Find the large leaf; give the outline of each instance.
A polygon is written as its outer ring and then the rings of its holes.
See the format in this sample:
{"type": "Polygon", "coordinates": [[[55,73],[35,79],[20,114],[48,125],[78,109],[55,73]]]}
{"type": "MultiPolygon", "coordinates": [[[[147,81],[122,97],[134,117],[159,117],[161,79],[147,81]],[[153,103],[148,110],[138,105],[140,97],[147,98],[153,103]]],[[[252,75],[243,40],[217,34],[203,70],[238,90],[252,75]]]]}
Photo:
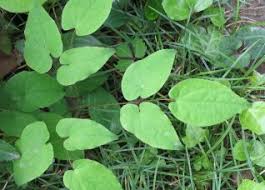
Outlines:
{"type": "Polygon", "coordinates": [[[244,179],[240,185],[239,186],[237,190],[264,190],[265,188],[265,184],[263,183],[257,183],[254,181],[248,179],[244,179]]]}
{"type": "Polygon", "coordinates": [[[11,145],[4,141],[0,139],[0,162],[3,161],[9,161],[19,159],[20,156],[16,149],[11,145]]]}
{"type": "Polygon", "coordinates": [[[112,6],[112,0],[98,0],[96,1],[92,0],[69,0],[67,4],[65,5],[62,16],[62,26],[64,30],[76,29],[76,31],[77,35],[81,36],[90,34],[94,32],[99,29],[101,25],[103,25],[105,21],[108,17],[110,13],[112,6]]]}
{"type": "Polygon", "coordinates": [[[147,102],[143,102],[139,106],[132,104],[128,104],[122,107],[121,112],[121,123],[124,129],[134,134],[138,138],[145,143],[153,147],[162,149],[171,150],[177,150],[182,148],[182,145],[175,130],[173,126],[168,118],[157,105],[147,102]]]}
{"type": "Polygon", "coordinates": [[[144,98],[150,97],[152,95],[158,92],[162,87],[167,80],[169,76],[175,59],[176,51],[172,49],[163,49],[152,54],[142,60],[138,61],[133,64],[129,66],[124,75],[122,81],[122,92],[125,98],[126,99],[131,101],[139,97],[144,98]]]}
{"type": "Polygon", "coordinates": [[[47,128],[44,122],[36,122],[29,125],[24,129],[22,134],[20,138],[16,143],[16,144],[22,155],[19,160],[14,161],[13,166],[14,176],[16,184],[20,186],[42,175],[48,168],[52,163],[53,159],[53,148],[50,143],[46,144],[49,138],[49,133],[47,128]]]}
{"type": "Polygon", "coordinates": [[[60,63],[63,65],[58,69],[57,76],[57,80],[58,80],[60,84],[65,85],[65,86],[74,84],[79,81],[81,81],[87,78],[91,75],[97,72],[107,61],[114,53],[114,49],[109,48],[93,47],[84,47],[80,48],[76,48],[65,51],[60,58],[60,63]]]}
{"type": "Polygon", "coordinates": [[[248,129],[255,133],[259,135],[265,134],[265,102],[255,102],[249,109],[243,112],[240,116],[240,122],[242,126],[244,129],[248,129]]]}
{"type": "Polygon", "coordinates": [[[64,146],[67,150],[71,151],[78,150],[92,149],[97,147],[108,143],[117,139],[117,136],[106,129],[105,127],[98,123],[94,121],[87,119],[83,119],[67,118],[59,121],[58,126],[57,124],[56,130],[60,137],[64,138],[68,138],[64,141],[64,146]]]}
{"type": "Polygon", "coordinates": [[[60,33],[54,21],[45,10],[42,6],[37,6],[29,12],[29,14],[25,30],[25,35],[26,39],[25,44],[24,55],[27,65],[37,72],[42,73],[46,73],[51,69],[52,65],[52,59],[50,56],[50,54],[56,58],[60,56],[62,52],[63,48],[61,37],[60,33]]]}
{"type": "Polygon", "coordinates": [[[175,117],[183,122],[188,124],[192,126],[209,126],[217,124],[229,119],[238,113],[240,113],[249,107],[249,103],[244,99],[240,97],[236,94],[229,88],[222,84],[218,82],[201,79],[188,79],[179,83],[172,88],[169,93],[170,98],[175,100],[169,104],[169,108],[175,117]]]}
{"type": "Polygon", "coordinates": [[[120,132],[121,128],[120,121],[120,106],[118,102],[113,95],[109,93],[109,92],[102,88],[98,88],[92,92],[88,93],[85,99],[84,98],[84,103],[88,106],[89,114],[93,120],[103,125],[111,131],[115,133],[116,133],[120,132]]]}
{"type": "Polygon", "coordinates": [[[64,92],[62,87],[58,84],[56,80],[46,74],[39,74],[35,72],[30,72],[24,71],[17,74],[8,81],[4,87],[4,91],[6,95],[10,100],[10,107],[15,107],[22,111],[29,112],[39,109],[37,108],[42,108],[47,107],[51,105],[59,100],[64,96],[64,92]]]}
{"type": "Polygon", "coordinates": [[[75,160],[84,158],[84,152],[82,151],[76,150],[78,151],[69,151],[65,149],[63,145],[64,141],[64,139],[59,136],[56,131],[56,127],[58,123],[61,119],[63,119],[60,115],[52,113],[45,112],[41,112],[36,114],[36,117],[41,120],[45,122],[49,131],[50,135],[50,140],[49,140],[53,147],[54,153],[54,157],[60,160],[75,160]]]}
{"type": "Polygon", "coordinates": [[[78,160],[73,163],[73,166],[74,170],[69,170],[65,172],[63,179],[65,186],[70,190],[107,190],[105,189],[114,190],[122,190],[121,186],[116,178],[113,173],[104,166],[95,161],[84,159],[82,160],[78,160]]]}
{"type": "Polygon", "coordinates": [[[35,5],[39,5],[43,4],[43,3],[48,0],[0,0],[0,7],[10,12],[19,13],[27,12],[31,10],[35,5]]]}
{"type": "Polygon", "coordinates": [[[3,110],[5,111],[0,112],[0,124],[1,122],[0,128],[6,135],[11,136],[20,137],[21,134],[24,128],[31,123],[38,120],[32,115],[27,113],[26,113],[15,111],[3,110]]]}

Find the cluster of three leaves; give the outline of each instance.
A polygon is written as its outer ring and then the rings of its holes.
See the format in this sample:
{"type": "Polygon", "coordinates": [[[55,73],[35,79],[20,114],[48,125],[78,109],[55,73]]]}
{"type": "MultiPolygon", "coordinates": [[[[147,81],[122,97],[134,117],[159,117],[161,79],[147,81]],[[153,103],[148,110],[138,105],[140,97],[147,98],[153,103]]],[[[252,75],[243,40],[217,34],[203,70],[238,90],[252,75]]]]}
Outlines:
{"type": "MultiPolygon", "coordinates": [[[[46,73],[51,69],[53,61],[49,54],[56,58],[60,57],[60,63],[63,65],[58,69],[57,76],[58,81],[63,85],[70,85],[85,79],[90,75],[98,71],[114,53],[114,50],[109,48],[89,47],[71,49],[63,53],[63,44],[61,39],[61,35],[54,21],[41,5],[46,1],[29,1],[25,3],[12,1],[0,0],[0,6],[12,12],[29,12],[28,18],[25,30],[25,39],[26,37],[24,55],[27,65],[39,73],[46,73]]],[[[81,0],[72,0],[68,2],[64,8],[62,16],[62,23],[63,29],[68,30],[75,28],[78,36],[87,35],[96,31],[104,22],[107,18],[111,10],[112,4],[112,0],[87,1],[81,0]]]]}
{"type": "MultiPolygon", "coordinates": [[[[49,132],[45,123],[43,122],[34,122],[24,129],[20,138],[16,143],[16,144],[22,155],[20,159],[14,161],[13,170],[14,168],[14,177],[17,184],[21,185],[30,181],[41,175],[51,164],[54,156],[53,147],[51,143],[46,143],[49,139],[49,132]]],[[[64,146],[67,150],[72,151],[90,149],[92,149],[117,139],[116,135],[108,131],[106,128],[92,120],[84,119],[65,118],[60,120],[56,127],[56,130],[59,136],[63,138],[69,138],[64,141],[64,146]]],[[[68,171],[65,173],[64,180],[66,186],[73,190],[74,190],[83,185],[78,183],[86,183],[87,180],[82,181],[79,180],[88,177],[89,182],[88,187],[104,188],[103,184],[96,184],[94,179],[101,176],[105,176],[107,181],[105,182],[112,184],[114,190],[121,189],[119,184],[113,174],[103,166],[96,162],[89,160],[78,160],[74,162],[74,169],[79,171],[68,171]],[[82,173],[78,170],[84,171],[82,173]],[[98,174],[97,176],[94,172],[98,174]]]]}

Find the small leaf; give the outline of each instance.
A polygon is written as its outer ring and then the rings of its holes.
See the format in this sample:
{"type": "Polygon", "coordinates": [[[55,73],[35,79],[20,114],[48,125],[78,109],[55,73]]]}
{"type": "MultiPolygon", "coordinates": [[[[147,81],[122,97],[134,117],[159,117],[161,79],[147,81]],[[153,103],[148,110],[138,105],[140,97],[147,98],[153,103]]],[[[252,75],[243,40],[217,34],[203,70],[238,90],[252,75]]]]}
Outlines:
{"type": "Polygon", "coordinates": [[[69,0],[67,4],[65,6],[63,10],[62,17],[62,26],[64,30],[76,29],[76,32],[78,36],[88,35],[89,34],[93,33],[100,28],[100,26],[104,24],[110,13],[112,6],[112,0],[96,0],[98,1],[90,0],[69,0]]]}
{"type": "Polygon", "coordinates": [[[17,74],[8,81],[4,87],[4,91],[7,96],[10,100],[10,106],[18,109],[25,112],[29,112],[37,110],[37,109],[47,107],[53,104],[59,100],[64,96],[63,88],[58,84],[56,80],[51,77],[47,74],[39,74],[35,72],[30,72],[24,71],[17,74]]]}
{"type": "Polygon", "coordinates": [[[163,0],[163,2],[162,4],[165,11],[169,17],[170,18],[177,21],[185,20],[185,19],[189,18],[190,15],[192,11],[190,6],[187,2],[187,0],[163,0]]]}
{"type": "Polygon", "coordinates": [[[189,148],[195,147],[198,144],[205,141],[205,140],[209,135],[209,131],[206,129],[204,129],[196,127],[187,126],[186,131],[186,136],[182,139],[185,145],[189,148]]]}
{"type": "Polygon", "coordinates": [[[218,82],[201,79],[188,79],[179,83],[172,88],[169,93],[170,98],[174,99],[176,101],[169,104],[169,108],[175,117],[181,121],[192,126],[201,127],[211,126],[225,121],[237,114],[240,113],[249,107],[249,103],[244,99],[240,97],[236,94],[229,88],[218,82]]]}
{"type": "Polygon", "coordinates": [[[45,0],[13,0],[0,0],[0,7],[10,12],[17,13],[21,13],[30,11],[35,5],[41,5],[45,2],[48,0],[45,0]]]}
{"type": "Polygon", "coordinates": [[[122,85],[122,92],[126,100],[130,101],[136,99],[140,96],[142,98],[147,98],[158,92],[162,87],[167,80],[169,76],[175,59],[176,51],[172,49],[163,49],[152,54],[142,60],[136,62],[128,67],[123,77],[121,87],[122,85]],[[148,76],[147,74],[148,71],[148,76]]]}
{"type": "Polygon", "coordinates": [[[144,10],[145,16],[147,19],[152,21],[157,19],[159,16],[159,15],[156,11],[157,11],[163,13],[162,0],[147,0],[147,2],[146,2],[144,10]],[[157,10],[155,11],[153,9],[157,10]]]}
{"type": "Polygon", "coordinates": [[[242,126],[244,129],[248,129],[255,133],[259,135],[265,134],[265,102],[254,102],[250,108],[242,113],[241,112],[240,118],[240,122],[242,126]]]}
{"type": "Polygon", "coordinates": [[[147,102],[143,102],[145,103],[141,103],[139,107],[137,105],[129,104],[122,107],[121,112],[121,118],[120,118],[123,128],[132,133],[139,139],[145,143],[153,147],[162,149],[171,150],[178,150],[182,148],[182,145],[175,130],[173,126],[168,118],[157,105],[147,102]]]}
{"type": "Polygon", "coordinates": [[[5,161],[9,161],[19,159],[20,155],[19,154],[13,146],[4,141],[0,139],[0,162],[5,161]]]}
{"type": "Polygon", "coordinates": [[[223,8],[215,7],[212,7],[208,8],[205,12],[209,17],[211,21],[215,26],[220,27],[224,26],[225,22],[226,22],[225,17],[225,9],[223,8]]]}
{"type": "Polygon", "coordinates": [[[195,3],[194,10],[195,12],[199,12],[204,10],[211,6],[213,4],[213,0],[196,0],[196,5],[195,3]]]}
{"type": "Polygon", "coordinates": [[[257,140],[252,140],[251,145],[250,160],[255,164],[262,167],[265,167],[265,144],[257,140]]]}
{"type": "Polygon", "coordinates": [[[94,121],[87,119],[83,119],[67,118],[59,121],[57,125],[56,130],[59,136],[63,138],[69,138],[64,141],[64,146],[67,150],[71,151],[78,150],[92,149],[97,147],[111,142],[115,140],[117,140],[117,136],[109,131],[103,126],[100,124],[94,121]]]}
{"type": "Polygon", "coordinates": [[[11,136],[20,137],[21,134],[24,128],[31,123],[32,123],[38,120],[32,115],[27,113],[26,113],[15,111],[3,110],[5,111],[0,112],[0,124],[1,122],[0,128],[6,135],[11,136]]]}
{"type": "Polygon", "coordinates": [[[247,155],[251,150],[251,145],[250,143],[243,140],[239,140],[235,145],[233,148],[233,157],[237,160],[242,161],[246,161],[247,159],[247,155]]]}
{"type": "Polygon", "coordinates": [[[257,183],[253,181],[248,179],[244,179],[240,185],[239,186],[237,190],[264,190],[265,188],[265,187],[264,183],[257,183]]]}
{"type": "Polygon", "coordinates": [[[61,37],[60,33],[54,21],[45,10],[42,6],[37,6],[29,12],[29,14],[25,30],[25,35],[26,39],[25,44],[24,55],[27,65],[34,70],[40,73],[46,73],[51,69],[52,65],[52,58],[50,57],[50,53],[54,57],[58,57],[61,55],[63,48],[61,37]]]}
{"type": "Polygon", "coordinates": [[[89,114],[93,120],[103,125],[108,129],[116,134],[120,132],[121,131],[120,116],[120,106],[114,96],[104,89],[102,88],[98,88],[92,92],[88,93],[85,99],[84,100],[84,104],[88,106],[89,114]]]}
{"type": "Polygon", "coordinates": [[[104,166],[95,161],[84,159],[82,160],[78,160],[73,163],[73,166],[74,170],[69,170],[65,172],[63,179],[65,186],[70,190],[107,190],[105,189],[114,190],[122,190],[121,186],[116,178],[113,173],[104,166]]]}
{"type": "Polygon", "coordinates": [[[44,122],[36,122],[29,125],[24,129],[22,134],[20,138],[16,143],[16,144],[22,155],[19,160],[14,161],[13,165],[14,175],[15,181],[18,186],[22,185],[42,175],[48,168],[52,163],[53,159],[53,148],[50,143],[46,144],[49,138],[49,133],[47,128],[44,122]]]}
{"type": "Polygon", "coordinates": [[[84,47],[80,48],[76,48],[65,51],[60,58],[60,63],[63,65],[58,69],[57,74],[57,79],[59,83],[66,86],[75,84],[76,82],[81,81],[87,78],[91,75],[95,73],[101,68],[103,67],[103,66],[114,53],[114,50],[110,48],[90,47],[84,47]]]}
{"type": "Polygon", "coordinates": [[[64,148],[63,143],[64,143],[64,139],[60,137],[59,136],[56,131],[56,127],[58,123],[61,119],[63,119],[60,115],[52,113],[46,112],[41,112],[36,114],[36,117],[41,120],[45,122],[49,131],[50,135],[50,143],[52,144],[54,152],[54,157],[60,160],[75,160],[84,158],[84,152],[82,151],[68,151],[64,148]]]}

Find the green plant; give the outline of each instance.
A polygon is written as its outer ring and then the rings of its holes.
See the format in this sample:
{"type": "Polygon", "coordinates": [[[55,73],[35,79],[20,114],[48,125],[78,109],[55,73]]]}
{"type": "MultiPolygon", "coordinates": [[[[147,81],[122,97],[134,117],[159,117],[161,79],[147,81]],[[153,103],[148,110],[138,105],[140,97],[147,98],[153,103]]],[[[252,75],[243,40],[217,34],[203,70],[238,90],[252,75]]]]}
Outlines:
{"type": "MultiPolygon", "coordinates": [[[[16,74],[0,87],[1,108],[0,117],[0,128],[6,136],[15,138],[15,147],[4,141],[0,140],[0,161],[12,161],[12,172],[17,185],[21,186],[41,176],[50,166],[55,158],[59,160],[73,160],[73,170],[67,170],[64,174],[63,181],[65,186],[71,190],[109,189],[114,190],[122,190],[121,185],[111,171],[96,161],[85,159],[85,150],[94,149],[120,139],[121,133],[132,134],[139,140],[153,148],[167,150],[169,152],[186,150],[204,142],[209,134],[207,127],[221,124],[239,115],[242,128],[247,129],[258,135],[265,134],[265,109],[264,102],[246,100],[244,92],[236,91],[242,95],[240,96],[227,84],[216,78],[209,79],[196,76],[190,78],[184,77],[169,86],[168,95],[154,102],[152,97],[156,96],[170,78],[179,52],[171,47],[163,47],[150,50],[146,42],[137,37],[119,45],[116,49],[110,45],[104,45],[94,41],[91,46],[66,46],[62,37],[62,33],[56,23],[43,6],[45,0],[39,1],[29,0],[25,2],[14,0],[0,0],[0,7],[8,11],[18,13],[29,13],[25,29],[25,42],[23,50],[26,65],[34,71],[23,71],[16,74]],[[127,102],[120,108],[117,100],[103,88],[99,88],[107,79],[108,72],[100,71],[108,61],[118,57],[119,61],[115,67],[122,73],[121,90],[123,97],[127,102]],[[90,96],[79,101],[84,102],[88,105],[90,120],[87,115],[81,118],[81,113],[67,112],[64,106],[65,97],[75,98],[85,94],[90,96]],[[186,136],[182,138],[181,131],[175,129],[172,120],[180,121],[186,125],[186,136]],[[166,108],[160,108],[161,101],[165,101],[171,114],[166,113],[166,108]],[[101,105],[99,110],[92,106],[101,105]],[[61,117],[61,112],[66,112],[65,116],[61,117]]],[[[248,28],[237,32],[233,36],[225,37],[215,28],[210,27],[206,29],[187,24],[185,35],[181,35],[180,39],[190,51],[199,53],[203,50],[202,55],[214,66],[221,68],[229,68],[223,78],[234,68],[242,69],[253,59],[260,57],[253,48],[260,48],[260,44],[251,40],[256,34],[255,30],[250,33],[251,39],[246,39],[242,37],[248,28]],[[246,50],[238,57],[232,55],[241,47],[241,43],[246,44],[246,50]],[[231,39],[236,42],[234,46],[227,43],[231,39]]],[[[113,0],[69,0],[63,8],[61,25],[64,31],[75,29],[75,33],[67,33],[72,35],[71,39],[92,34],[98,30],[106,21],[111,12],[113,0]]],[[[172,0],[154,2],[148,1],[145,7],[145,14],[148,19],[154,21],[162,14],[155,10],[165,11],[169,18],[176,21],[189,20],[193,13],[206,11],[202,14],[218,14],[210,20],[216,26],[220,28],[225,24],[224,10],[212,6],[213,0],[202,1],[198,0],[182,0],[177,2],[172,0]]],[[[235,160],[244,161],[249,159],[257,165],[264,167],[263,158],[259,155],[265,152],[264,145],[257,140],[252,142],[239,141],[235,146],[233,154],[235,160]]],[[[212,166],[205,152],[197,156],[194,165],[196,171],[209,170],[212,166]]],[[[254,182],[244,181],[238,188],[243,189],[254,182]]],[[[141,159],[147,162],[152,159],[152,150],[148,156],[141,159]]],[[[156,167],[165,163],[156,162],[156,167]]],[[[254,184],[257,189],[263,184],[254,184]]]]}

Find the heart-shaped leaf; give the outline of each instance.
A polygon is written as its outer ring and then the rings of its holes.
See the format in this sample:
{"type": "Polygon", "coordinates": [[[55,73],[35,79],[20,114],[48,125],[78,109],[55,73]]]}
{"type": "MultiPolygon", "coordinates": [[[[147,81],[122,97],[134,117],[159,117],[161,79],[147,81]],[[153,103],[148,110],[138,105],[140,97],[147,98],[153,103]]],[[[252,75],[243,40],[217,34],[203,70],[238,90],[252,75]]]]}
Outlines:
{"type": "Polygon", "coordinates": [[[61,37],[60,33],[54,21],[45,10],[42,6],[37,6],[31,10],[29,14],[25,30],[25,37],[26,39],[25,44],[24,55],[27,65],[34,70],[40,73],[46,73],[51,69],[52,65],[52,59],[50,55],[57,58],[61,55],[63,48],[61,37]]]}
{"type": "Polygon", "coordinates": [[[76,48],[65,51],[60,58],[60,63],[63,65],[58,69],[57,76],[57,80],[58,80],[60,84],[65,85],[65,86],[74,84],[79,81],[81,81],[87,78],[91,75],[97,72],[107,61],[114,53],[114,49],[109,48],[95,47],[83,47],[79,48],[76,48]]]}
{"type": "Polygon", "coordinates": [[[25,113],[16,111],[2,110],[4,111],[0,112],[0,124],[1,122],[0,128],[6,135],[11,136],[20,137],[22,132],[25,127],[31,123],[32,123],[38,120],[32,115],[27,113],[25,113]]]}
{"type": "Polygon", "coordinates": [[[39,74],[35,72],[30,72],[24,71],[17,74],[8,81],[4,87],[4,91],[9,100],[10,107],[14,107],[22,111],[29,112],[37,110],[37,109],[47,107],[53,104],[59,100],[64,97],[64,92],[62,86],[59,85],[56,80],[51,77],[47,74],[39,74]]]}
{"type": "Polygon", "coordinates": [[[192,126],[196,126],[199,127],[215,125],[224,121],[243,111],[249,107],[249,103],[245,99],[240,97],[236,94],[229,88],[222,84],[217,82],[201,79],[188,79],[179,83],[172,88],[169,93],[170,98],[174,99],[176,101],[169,104],[169,108],[175,117],[181,121],[192,126]]]}
{"type": "Polygon", "coordinates": [[[0,162],[3,161],[9,161],[19,159],[20,156],[18,152],[16,151],[15,147],[14,147],[6,142],[0,139],[0,162]]]}
{"type": "Polygon", "coordinates": [[[30,11],[35,5],[41,5],[48,0],[0,0],[0,7],[10,12],[17,13],[21,13],[30,11]]]}
{"type": "Polygon", "coordinates": [[[244,129],[248,129],[255,133],[259,135],[265,134],[265,103],[263,102],[255,102],[249,109],[243,112],[240,116],[240,122],[242,126],[244,129]]]}
{"type": "Polygon", "coordinates": [[[76,29],[76,32],[78,36],[88,35],[95,32],[97,30],[104,24],[110,13],[112,6],[112,0],[95,0],[97,1],[91,0],[69,0],[67,4],[65,6],[63,10],[62,19],[62,26],[64,30],[76,29]]]}
{"type": "Polygon", "coordinates": [[[129,66],[124,74],[122,81],[122,92],[126,100],[130,101],[135,99],[139,97],[146,98],[151,96],[159,91],[167,80],[169,76],[175,59],[176,51],[172,49],[163,49],[152,54],[142,60],[136,62],[129,66]]]}
{"type": "Polygon", "coordinates": [[[153,147],[162,149],[171,150],[178,150],[182,148],[182,145],[175,130],[167,116],[163,112],[157,105],[147,102],[143,102],[139,106],[132,104],[128,104],[122,107],[121,112],[121,123],[124,129],[134,134],[138,138],[145,143],[153,147]]]}
{"type": "Polygon", "coordinates": [[[113,173],[104,166],[95,161],[90,160],[86,159],[81,159],[83,160],[78,160],[73,163],[73,166],[74,170],[69,170],[65,172],[63,179],[65,186],[70,190],[104,190],[108,189],[111,190],[122,190],[121,186],[116,178],[113,173]]]}
{"type": "Polygon", "coordinates": [[[47,128],[44,122],[36,122],[29,125],[24,129],[22,134],[20,138],[16,143],[16,144],[22,155],[20,159],[13,162],[14,177],[17,185],[22,185],[42,175],[48,167],[52,164],[53,158],[53,148],[50,143],[46,144],[49,138],[49,133],[47,128]]]}
{"type": "Polygon", "coordinates": [[[60,137],[59,136],[56,131],[56,127],[58,123],[63,117],[57,114],[46,112],[41,112],[36,114],[36,117],[41,120],[45,122],[49,131],[50,135],[50,140],[49,140],[53,147],[54,153],[54,157],[60,160],[75,160],[84,158],[84,152],[79,150],[75,151],[69,151],[65,149],[63,145],[64,141],[64,139],[60,137]]]}
{"type": "Polygon", "coordinates": [[[106,129],[105,127],[98,123],[94,121],[87,119],[83,119],[67,118],[59,121],[58,126],[57,124],[56,130],[60,137],[64,138],[68,138],[64,141],[64,146],[67,150],[71,151],[78,150],[92,149],[97,147],[108,143],[112,141],[117,140],[117,136],[106,129]]]}

